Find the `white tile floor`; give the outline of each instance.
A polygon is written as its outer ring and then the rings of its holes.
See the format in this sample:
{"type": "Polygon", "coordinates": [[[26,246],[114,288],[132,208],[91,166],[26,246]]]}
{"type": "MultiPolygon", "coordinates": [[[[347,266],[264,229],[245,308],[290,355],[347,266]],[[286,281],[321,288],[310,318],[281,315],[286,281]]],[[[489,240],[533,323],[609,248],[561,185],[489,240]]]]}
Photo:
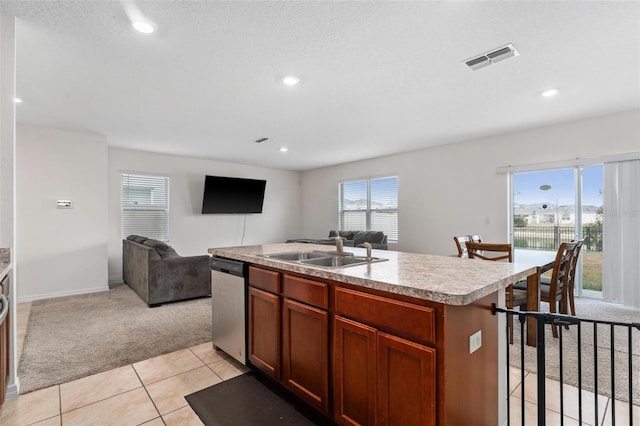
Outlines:
{"type": "MultiPolygon", "coordinates": [[[[17,398],[7,400],[0,410],[0,425],[12,426],[35,425],[42,426],[65,425],[112,425],[179,426],[202,425],[198,417],[191,409],[184,396],[243,373],[247,368],[220,352],[214,351],[212,342],[203,344],[59,385],[21,395],[17,398]]],[[[537,425],[536,386],[536,374],[525,373],[525,425],[537,425]]],[[[521,387],[519,370],[511,368],[510,373],[511,425],[521,425],[521,387]]],[[[547,379],[547,402],[546,417],[547,425],[560,425],[560,408],[557,403],[560,383],[547,379]]],[[[578,425],[577,388],[564,384],[565,410],[565,426],[578,425]]],[[[594,411],[595,394],[583,390],[583,424],[596,426],[594,411]]],[[[611,425],[611,399],[604,396],[598,396],[599,413],[597,425],[611,425]]],[[[20,350],[26,326],[30,304],[19,304],[18,309],[18,345],[20,350]]],[[[629,425],[629,404],[615,402],[616,425],[629,425]]],[[[634,424],[640,424],[640,407],[633,406],[634,424]]]]}
{"type": "MultiPolygon", "coordinates": [[[[240,364],[222,352],[213,350],[212,342],[206,343],[69,382],[21,395],[17,398],[6,400],[0,411],[0,426],[43,425],[144,425],[148,426],[173,425],[203,425],[183,396],[237,376],[247,371],[246,367],[240,364]]],[[[17,317],[17,349],[19,360],[30,312],[31,303],[18,304],[17,317]]]]}
{"type": "MultiPolygon", "coordinates": [[[[611,425],[611,400],[608,396],[599,395],[597,399],[598,405],[598,422],[595,421],[595,393],[582,390],[582,424],[591,426],[600,425],[611,425]]],[[[546,412],[546,425],[560,425],[561,413],[560,402],[560,382],[546,378],[545,384],[546,412]]],[[[520,370],[512,367],[510,371],[510,426],[522,425],[521,415],[522,411],[522,398],[521,375],[520,370]]],[[[537,425],[537,374],[526,372],[524,380],[525,420],[525,425],[537,425]]],[[[564,412],[564,424],[568,426],[580,424],[580,417],[578,399],[579,392],[577,387],[563,384],[564,412]]],[[[615,400],[615,415],[616,425],[628,425],[630,421],[628,403],[615,400]]],[[[633,406],[633,418],[634,424],[640,424],[640,406],[633,406]]]]}
{"type": "Polygon", "coordinates": [[[13,426],[34,425],[197,425],[202,424],[195,413],[190,408],[184,396],[241,374],[246,371],[246,367],[214,350],[211,342],[203,344],[59,385],[21,395],[17,398],[7,400],[0,411],[0,424],[13,426]]]}

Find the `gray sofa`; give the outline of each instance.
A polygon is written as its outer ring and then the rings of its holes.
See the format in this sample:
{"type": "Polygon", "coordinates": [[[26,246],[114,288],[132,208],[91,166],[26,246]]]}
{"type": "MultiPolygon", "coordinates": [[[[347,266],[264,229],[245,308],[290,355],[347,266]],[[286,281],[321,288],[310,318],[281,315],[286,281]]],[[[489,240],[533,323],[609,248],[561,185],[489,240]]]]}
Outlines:
{"type": "Polygon", "coordinates": [[[343,246],[362,247],[363,242],[369,242],[373,249],[380,249],[387,250],[387,237],[382,231],[341,231],[331,230],[327,239],[292,239],[285,241],[288,243],[309,243],[331,245],[335,245],[335,238],[338,232],[343,241],[343,246]]]}
{"type": "Polygon", "coordinates": [[[184,257],[177,254],[172,247],[163,242],[136,235],[131,235],[123,241],[123,276],[125,283],[131,287],[150,307],[157,306],[164,303],[207,296],[211,296],[210,267],[210,255],[205,255],[184,257]]]}

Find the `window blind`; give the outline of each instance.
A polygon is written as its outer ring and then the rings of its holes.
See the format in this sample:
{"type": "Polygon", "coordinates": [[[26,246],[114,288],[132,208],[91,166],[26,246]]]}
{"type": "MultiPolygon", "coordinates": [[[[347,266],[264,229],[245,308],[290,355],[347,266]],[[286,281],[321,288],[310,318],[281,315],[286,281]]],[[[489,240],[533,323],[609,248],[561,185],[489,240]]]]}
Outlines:
{"type": "Polygon", "coordinates": [[[121,236],[125,239],[128,235],[135,234],[163,241],[168,241],[169,189],[169,177],[128,174],[121,174],[121,236]]]}
{"type": "Polygon", "coordinates": [[[397,242],[398,236],[398,183],[397,176],[345,182],[340,183],[340,230],[356,230],[383,231],[390,241],[397,242]]]}

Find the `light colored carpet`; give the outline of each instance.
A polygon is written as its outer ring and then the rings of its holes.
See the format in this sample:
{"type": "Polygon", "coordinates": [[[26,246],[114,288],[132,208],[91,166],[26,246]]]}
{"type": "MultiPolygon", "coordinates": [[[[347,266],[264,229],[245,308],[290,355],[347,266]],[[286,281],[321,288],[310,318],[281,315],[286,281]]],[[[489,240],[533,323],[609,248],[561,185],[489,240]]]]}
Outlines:
{"type": "MultiPolygon", "coordinates": [[[[594,344],[594,325],[586,322],[581,325],[582,383],[583,388],[591,391],[595,389],[594,347],[597,347],[598,368],[597,381],[599,394],[611,396],[611,330],[609,325],[597,325],[597,344],[594,344]]],[[[630,323],[640,323],[640,311],[592,299],[576,299],[576,311],[579,318],[630,323]]],[[[627,328],[616,327],[614,331],[614,369],[615,393],[616,399],[629,401],[629,337],[627,328]]],[[[563,383],[578,386],[578,338],[577,325],[562,330],[563,374],[563,383]]],[[[546,358],[546,377],[559,380],[559,339],[552,337],[551,326],[547,324],[545,334],[546,358]]],[[[632,358],[633,400],[635,405],[640,405],[640,330],[632,329],[632,358]]],[[[514,316],[514,345],[510,345],[510,366],[520,368],[520,328],[517,318],[514,316]]],[[[525,371],[536,372],[536,349],[525,345],[525,371]]],[[[548,304],[541,304],[542,311],[548,309],[548,304]]]]}
{"type": "Polygon", "coordinates": [[[122,285],[105,292],[43,300],[33,302],[18,371],[22,393],[28,392],[73,380],[206,342],[211,340],[212,325],[211,298],[205,298],[171,303],[150,309],[127,285],[122,285]]]}

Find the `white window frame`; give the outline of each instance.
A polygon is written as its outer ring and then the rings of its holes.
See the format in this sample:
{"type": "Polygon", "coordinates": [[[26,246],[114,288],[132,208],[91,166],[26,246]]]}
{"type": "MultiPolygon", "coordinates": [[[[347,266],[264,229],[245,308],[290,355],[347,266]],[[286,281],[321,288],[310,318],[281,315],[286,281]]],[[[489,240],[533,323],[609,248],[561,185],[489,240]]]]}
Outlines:
{"type": "Polygon", "coordinates": [[[169,176],[152,175],[138,172],[126,172],[122,171],[120,175],[121,199],[121,238],[126,239],[128,235],[134,234],[162,241],[169,241],[169,216],[170,196],[169,192],[170,184],[170,180],[169,176]],[[161,197],[153,202],[139,205],[134,196],[126,195],[132,179],[137,181],[142,184],[147,180],[154,185],[149,187],[150,191],[155,187],[162,186],[161,197]],[[147,215],[151,215],[147,219],[153,219],[153,212],[162,212],[161,218],[157,220],[152,228],[156,228],[160,230],[156,232],[149,231],[150,227],[138,228],[132,223],[127,223],[126,216],[132,214],[143,218],[147,215]]]}
{"type": "MultiPolygon", "coordinates": [[[[398,179],[398,175],[390,175],[388,176],[382,176],[350,180],[339,182],[338,195],[339,212],[338,216],[339,226],[339,230],[351,230],[349,229],[344,229],[344,221],[343,217],[345,212],[364,212],[366,219],[366,231],[387,231],[382,229],[372,229],[372,212],[379,213],[396,213],[396,218],[399,219],[399,209],[398,207],[391,209],[371,209],[371,182],[377,180],[395,178],[397,185],[398,179]],[[354,183],[357,182],[366,182],[366,209],[350,210],[345,210],[343,207],[343,189],[345,184],[354,183]]],[[[398,243],[398,220],[396,221],[396,228],[394,233],[385,232],[390,243],[398,243]]],[[[396,206],[398,206],[398,191],[396,191],[396,206]]]]}

